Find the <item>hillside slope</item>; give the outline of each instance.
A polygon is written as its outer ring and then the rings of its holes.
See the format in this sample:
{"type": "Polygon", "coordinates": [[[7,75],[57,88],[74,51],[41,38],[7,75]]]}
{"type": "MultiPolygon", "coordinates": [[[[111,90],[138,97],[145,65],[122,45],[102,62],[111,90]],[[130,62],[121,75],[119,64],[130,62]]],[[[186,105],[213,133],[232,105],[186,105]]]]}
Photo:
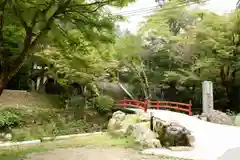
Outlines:
{"type": "Polygon", "coordinates": [[[34,92],[30,92],[18,90],[4,90],[3,93],[0,98],[0,105],[9,107],[12,106],[14,107],[19,106],[17,107],[26,106],[30,107],[53,108],[58,108],[62,107],[62,104],[60,102],[59,96],[51,95],[41,94],[34,92]]]}

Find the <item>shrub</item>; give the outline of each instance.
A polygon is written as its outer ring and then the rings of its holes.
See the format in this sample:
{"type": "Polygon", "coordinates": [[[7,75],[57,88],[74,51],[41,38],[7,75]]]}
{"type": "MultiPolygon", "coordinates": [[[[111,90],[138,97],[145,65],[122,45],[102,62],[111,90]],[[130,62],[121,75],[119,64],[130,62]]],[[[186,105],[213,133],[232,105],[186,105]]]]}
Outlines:
{"type": "Polygon", "coordinates": [[[19,126],[23,120],[23,119],[20,113],[17,113],[17,112],[10,109],[3,109],[5,110],[1,110],[0,113],[0,128],[2,129],[14,127],[19,126]]]}
{"type": "MultiPolygon", "coordinates": [[[[4,106],[0,111],[0,129],[2,129],[2,132],[12,132],[13,138],[14,141],[27,140],[38,139],[43,137],[64,135],[69,134],[74,134],[79,133],[99,131],[100,128],[99,125],[89,123],[84,120],[80,119],[75,116],[76,113],[75,110],[61,110],[55,111],[57,110],[43,109],[44,110],[24,107],[17,108],[13,106],[8,107],[4,106]]],[[[100,121],[98,120],[95,122],[97,123],[100,121]]],[[[97,118],[95,115],[93,118],[97,118]]],[[[91,121],[95,121],[92,118],[91,121]]],[[[99,123],[102,124],[104,123],[99,123]]]]}
{"type": "Polygon", "coordinates": [[[84,97],[80,96],[72,96],[68,102],[67,106],[68,105],[70,107],[79,108],[84,106],[85,104],[85,102],[84,97]]]}
{"type": "Polygon", "coordinates": [[[32,136],[29,128],[23,128],[19,129],[13,129],[12,131],[13,137],[13,141],[18,141],[31,140],[35,138],[33,137],[32,136]]]}
{"type": "Polygon", "coordinates": [[[47,123],[49,124],[31,126],[31,127],[16,128],[12,130],[13,136],[13,140],[17,141],[28,140],[39,139],[43,137],[53,137],[61,135],[75,134],[82,133],[90,132],[99,131],[99,126],[85,122],[84,120],[74,120],[67,122],[65,120],[62,120],[58,121],[54,121],[47,123]]]}
{"type": "Polygon", "coordinates": [[[95,107],[99,112],[103,112],[108,111],[113,107],[114,103],[114,100],[109,96],[106,95],[102,96],[95,98],[93,102],[95,107]]]}

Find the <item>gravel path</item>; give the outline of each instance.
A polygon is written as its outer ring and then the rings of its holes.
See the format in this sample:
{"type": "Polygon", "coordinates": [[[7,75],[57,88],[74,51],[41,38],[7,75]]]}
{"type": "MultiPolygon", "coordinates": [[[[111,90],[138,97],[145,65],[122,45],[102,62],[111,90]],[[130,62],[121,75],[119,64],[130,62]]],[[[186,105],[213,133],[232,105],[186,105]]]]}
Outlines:
{"type": "Polygon", "coordinates": [[[28,156],[28,160],[170,160],[172,159],[160,158],[156,156],[147,155],[143,155],[136,151],[130,149],[110,148],[87,147],[83,148],[76,148],[62,149],[58,149],[53,151],[41,153],[35,153],[31,154],[28,156]]]}

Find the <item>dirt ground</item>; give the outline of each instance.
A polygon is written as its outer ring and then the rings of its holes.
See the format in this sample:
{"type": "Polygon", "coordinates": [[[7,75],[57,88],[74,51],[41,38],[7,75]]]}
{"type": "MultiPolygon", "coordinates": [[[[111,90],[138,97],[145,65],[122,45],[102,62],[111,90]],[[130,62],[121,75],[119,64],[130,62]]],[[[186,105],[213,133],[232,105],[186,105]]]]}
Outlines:
{"type": "Polygon", "coordinates": [[[89,147],[85,147],[83,148],[76,148],[62,149],[58,149],[53,151],[41,153],[35,153],[28,155],[28,160],[172,160],[170,159],[164,158],[160,158],[156,156],[144,155],[143,155],[138,152],[130,149],[110,148],[103,148],[89,147]]]}

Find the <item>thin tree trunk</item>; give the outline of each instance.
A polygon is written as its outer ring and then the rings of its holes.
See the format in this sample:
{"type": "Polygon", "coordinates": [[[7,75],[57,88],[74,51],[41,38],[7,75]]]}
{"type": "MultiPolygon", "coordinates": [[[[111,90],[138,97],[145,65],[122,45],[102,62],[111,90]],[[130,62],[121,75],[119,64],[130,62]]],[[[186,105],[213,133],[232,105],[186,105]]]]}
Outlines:
{"type": "Polygon", "coordinates": [[[2,76],[0,79],[0,94],[1,96],[5,87],[4,82],[4,78],[2,76]]]}
{"type": "MultiPolygon", "coordinates": [[[[7,76],[8,78],[7,74],[2,73],[0,76],[0,97],[2,95],[3,91],[5,88],[7,84],[8,80],[7,76]]],[[[5,71],[5,73],[6,73],[6,72],[5,71]]]]}

